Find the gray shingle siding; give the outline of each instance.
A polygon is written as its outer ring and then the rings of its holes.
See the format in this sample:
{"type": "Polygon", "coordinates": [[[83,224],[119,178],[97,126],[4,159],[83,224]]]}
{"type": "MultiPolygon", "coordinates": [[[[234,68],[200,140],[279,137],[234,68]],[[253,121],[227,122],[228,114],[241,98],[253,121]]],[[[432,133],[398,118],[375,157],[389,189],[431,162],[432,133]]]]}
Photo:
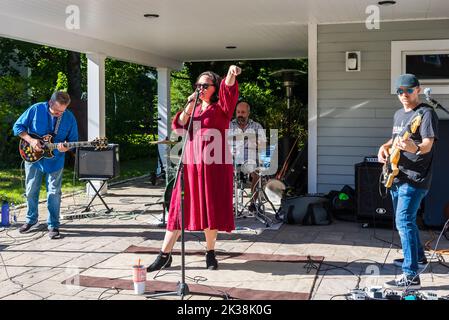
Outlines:
{"type": "MultiPolygon", "coordinates": [[[[363,161],[364,157],[377,154],[378,146],[387,140],[391,134],[392,116],[401,105],[395,96],[390,94],[391,41],[414,40],[449,39],[449,20],[434,20],[432,21],[410,21],[381,23],[380,30],[367,30],[363,24],[318,25],[318,32],[318,180],[318,192],[326,193],[331,190],[339,190],[343,185],[348,184],[354,187],[354,164],[363,161]],[[361,72],[345,72],[345,51],[361,51],[361,72]]],[[[435,95],[434,97],[444,105],[449,106],[449,95],[435,95]]]]}

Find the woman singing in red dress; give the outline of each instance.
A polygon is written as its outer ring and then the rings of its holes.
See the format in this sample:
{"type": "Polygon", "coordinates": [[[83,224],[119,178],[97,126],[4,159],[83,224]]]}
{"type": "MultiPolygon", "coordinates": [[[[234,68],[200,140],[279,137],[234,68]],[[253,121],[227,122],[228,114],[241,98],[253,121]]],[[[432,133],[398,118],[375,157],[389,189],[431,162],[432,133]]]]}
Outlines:
{"type": "MultiPolygon", "coordinates": [[[[205,234],[207,250],[206,255],[206,268],[213,270],[218,268],[214,250],[218,231],[230,232],[235,228],[233,212],[233,172],[232,159],[226,139],[226,131],[232,118],[238,98],[238,86],[236,78],[241,72],[240,68],[234,65],[229,68],[226,78],[222,81],[216,73],[208,71],[201,74],[196,81],[200,102],[192,116],[196,92],[189,97],[190,102],[184,110],[177,113],[172,124],[173,130],[180,130],[187,129],[189,120],[193,115],[193,130],[188,134],[184,158],[184,217],[185,229],[191,231],[203,230],[205,234]]],[[[170,266],[172,262],[171,251],[181,232],[180,197],[180,183],[179,178],[172,194],[167,224],[167,229],[161,251],[154,262],[146,270],[150,272],[170,266]]]]}

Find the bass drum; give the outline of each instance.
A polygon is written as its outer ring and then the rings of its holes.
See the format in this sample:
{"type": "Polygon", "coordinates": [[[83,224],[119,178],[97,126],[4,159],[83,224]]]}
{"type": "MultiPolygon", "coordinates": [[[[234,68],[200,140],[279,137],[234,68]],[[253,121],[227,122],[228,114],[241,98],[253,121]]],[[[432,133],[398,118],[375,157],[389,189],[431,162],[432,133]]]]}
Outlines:
{"type": "Polygon", "coordinates": [[[286,189],[286,187],[284,183],[278,179],[272,178],[266,184],[264,188],[264,190],[267,196],[269,201],[273,203],[280,203],[284,192],[286,189]]]}

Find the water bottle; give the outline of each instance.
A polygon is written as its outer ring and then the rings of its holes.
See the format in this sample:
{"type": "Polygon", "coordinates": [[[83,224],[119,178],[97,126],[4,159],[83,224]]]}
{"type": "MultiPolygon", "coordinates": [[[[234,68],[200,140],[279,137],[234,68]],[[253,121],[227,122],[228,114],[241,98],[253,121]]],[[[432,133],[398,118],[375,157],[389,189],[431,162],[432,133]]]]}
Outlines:
{"type": "Polygon", "coordinates": [[[2,226],[6,227],[10,225],[9,218],[9,203],[6,201],[2,201],[1,212],[1,226],[2,226]]]}
{"type": "Polygon", "coordinates": [[[12,203],[10,204],[10,208],[11,210],[9,211],[12,211],[12,219],[11,224],[13,224],[13,225],[17,223],[17,217],[15,205],[16,204],[12,203]]]}

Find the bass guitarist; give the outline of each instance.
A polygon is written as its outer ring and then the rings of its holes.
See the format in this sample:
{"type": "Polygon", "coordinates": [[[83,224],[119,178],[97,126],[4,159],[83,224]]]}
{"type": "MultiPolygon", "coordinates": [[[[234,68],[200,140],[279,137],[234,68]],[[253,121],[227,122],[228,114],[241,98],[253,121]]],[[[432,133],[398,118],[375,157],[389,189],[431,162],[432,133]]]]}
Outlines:
{"type": "Polygon", "coordinates": [[[403,107],[394,113],[394,121],[392,138],[380,147],[378,153],[379,161],[388,165],[388,158],[395,148],[399,150],[399,159],[395,159],[399,172],[394,178],[390,191],[393,202],[396,226],[400,237],[404,258],[394,260],[394,264],[402,268],[402,274],[399,278],[385,283],[385,287],[395,289],[420,289],[420,280],[418,272],[419,267],[427,264],[416,221],[418,209],[422,200],[428,192],[431,183],[432,173],[432,163],[434,151],[434,143],[438,137],[438,118],[434,110],[419,100],[420,84],[415,75],[409,74],[401,74],[396,81],[397,95],[403,107]],[[404,128],[416,114],[419,109],[422,116],[420,124],[415,133],[404,139],[404,128]]]}
{"type": "Polygon", "coordinates": [[[69,149],[62,144],[64,141],[72,142],[78,140],[78,131],[76,119],[70,111],[66,110],[71,100],[69,94],[65,92],[59,91],[53,94],[48,102],[37,103],[31,106],[18,118],[13,127],[14,136],[19,136],[30,144],[31,148],[36,151],[41,151],[43,146],[41,141],[32,137],[30,134],[35,134],[39,136],[44,136],[49,134],[53,135],[54,142],[58,144],[53,158],[43,158],[35,162],[25,162],[26,197],[27,199],[27,212],[25,224],[19,229],[19,233],[26,233],[38,229],[39,225],[38,216],[38,208],[39,192],[41,187],[42,179],[45,176],[47,191],[47,204],[48,214],[47,223],[49,232],[48,235],[50,239],[56,239],[60,237],[59,228],[60,223],[59,218],[61,198],[61,190],[65,153],[69,149]]]}

